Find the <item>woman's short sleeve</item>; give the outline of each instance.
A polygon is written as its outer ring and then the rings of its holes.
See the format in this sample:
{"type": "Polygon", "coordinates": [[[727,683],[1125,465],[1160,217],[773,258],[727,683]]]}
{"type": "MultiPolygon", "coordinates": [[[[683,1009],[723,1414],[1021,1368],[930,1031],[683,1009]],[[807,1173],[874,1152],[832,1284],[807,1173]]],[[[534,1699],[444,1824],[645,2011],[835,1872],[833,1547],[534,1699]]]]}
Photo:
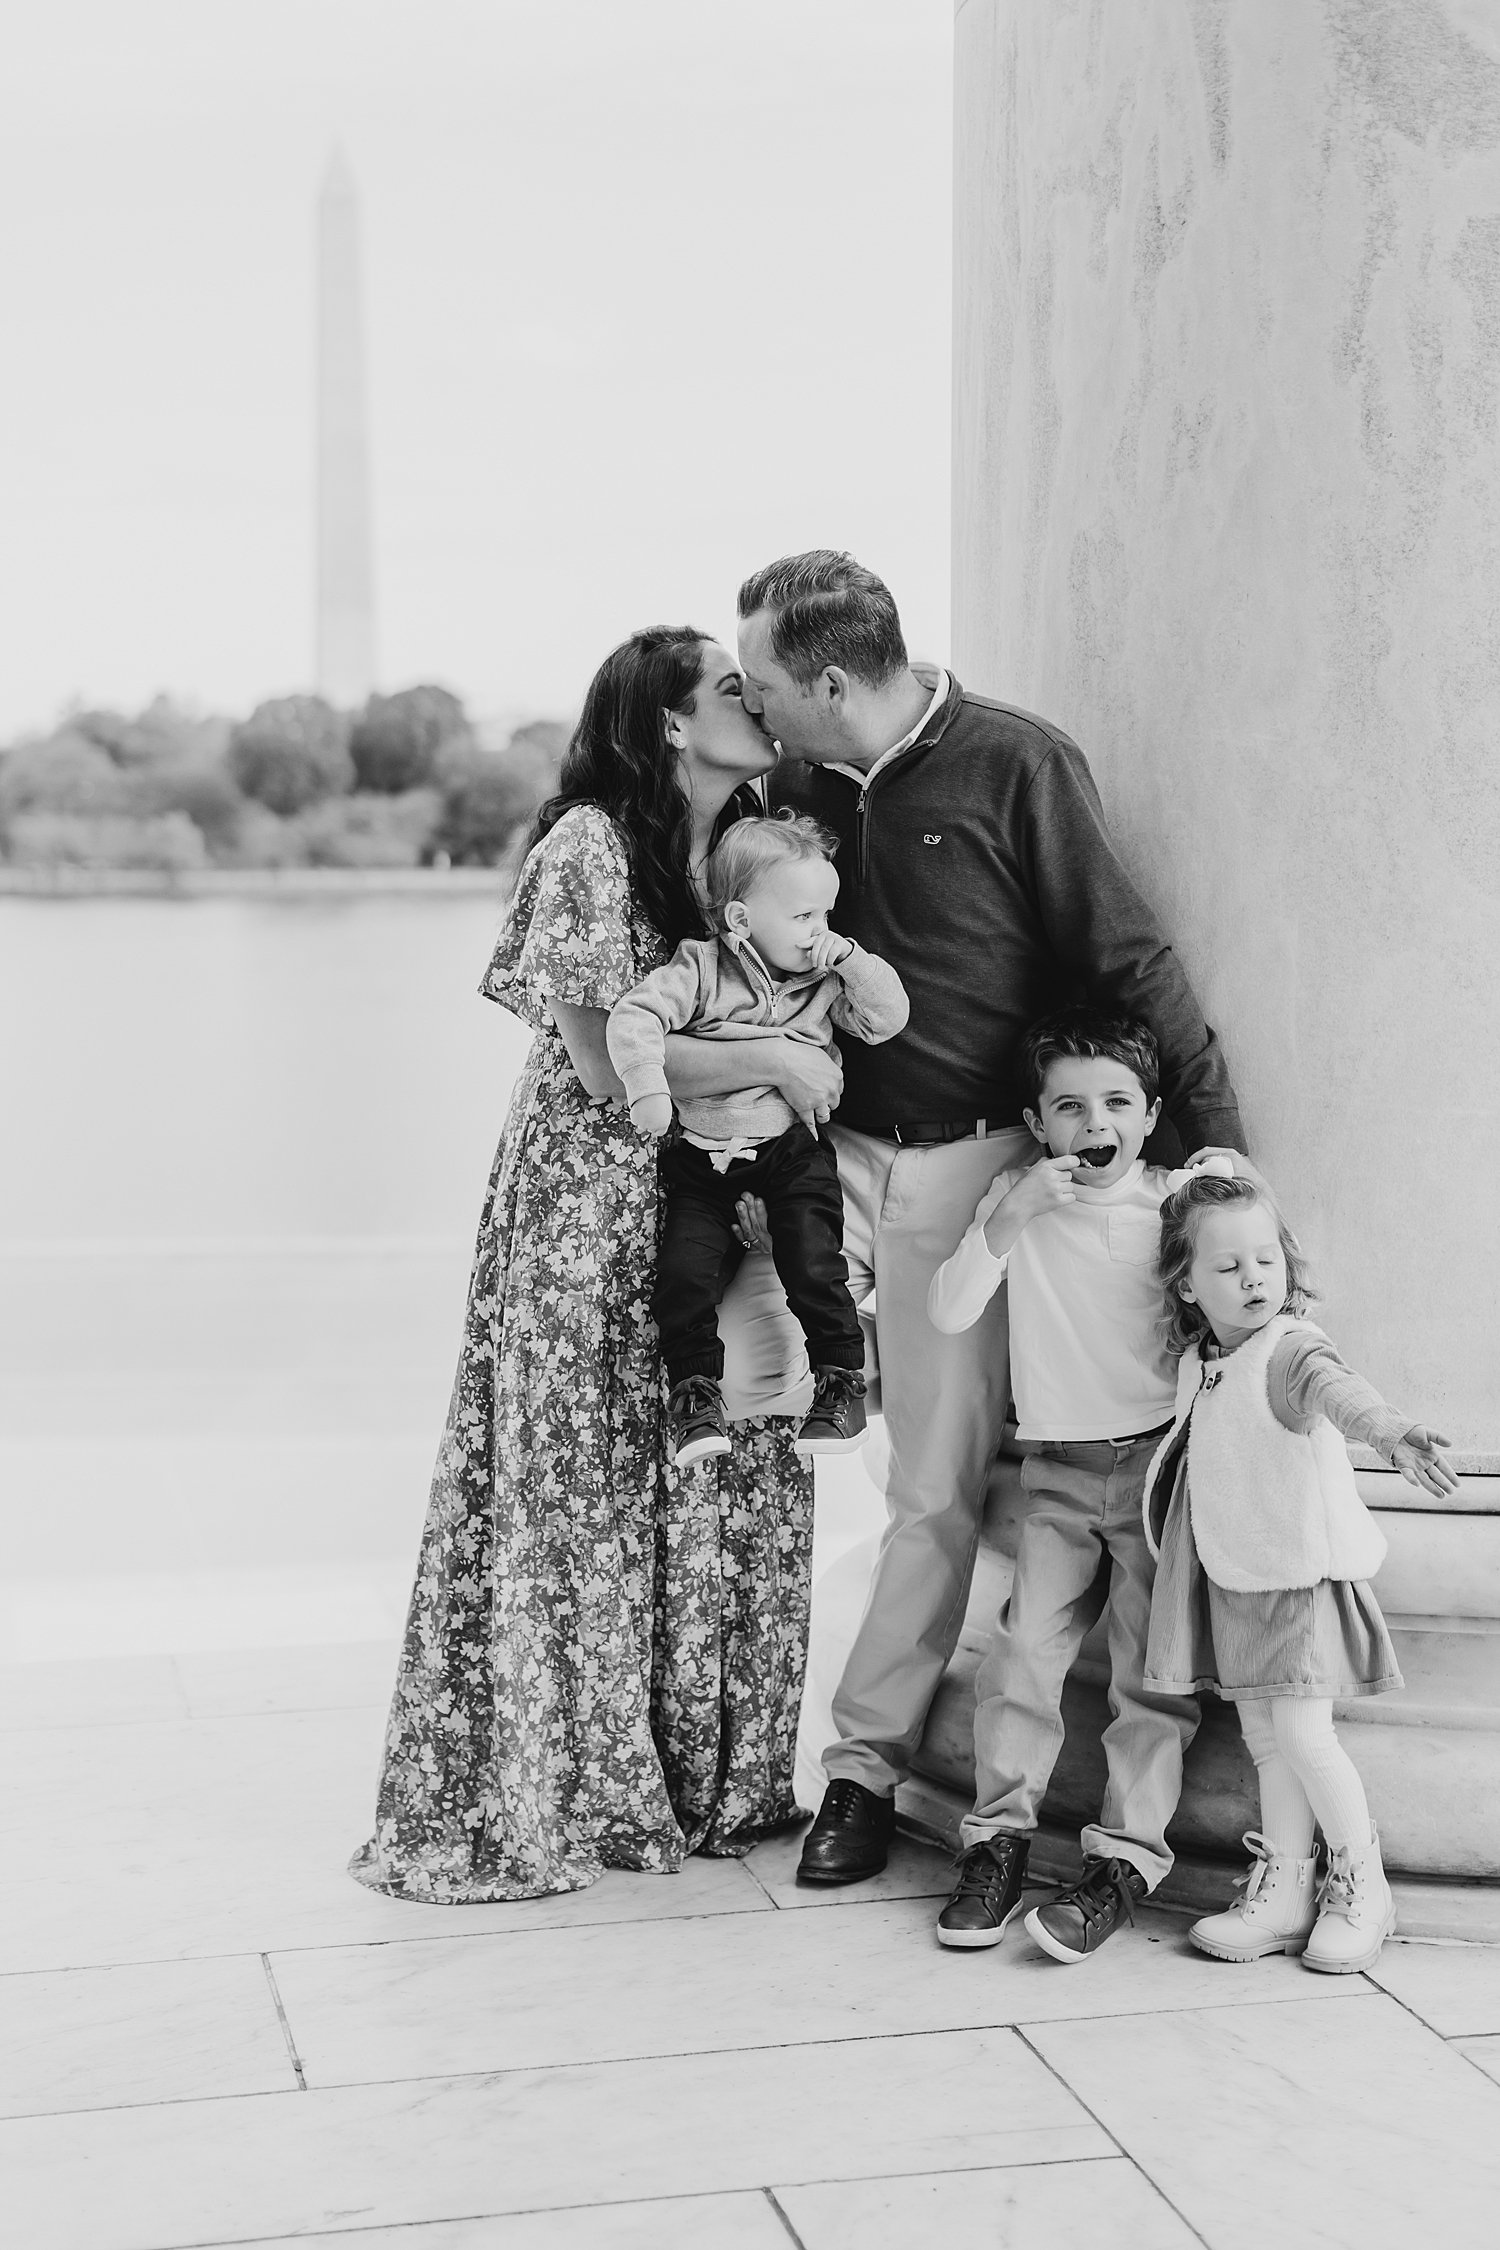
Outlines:
{"type": "Polygon", "coordinates": [[[527,856],[481,991],[535,1026],[542,1022],[542,1004],[550,998],[581,1006],[609,1008],[637,981],[631,942],[631,893],[625,848],[612,820],[602,810],[584,804],[569,810],[527,856]]]}

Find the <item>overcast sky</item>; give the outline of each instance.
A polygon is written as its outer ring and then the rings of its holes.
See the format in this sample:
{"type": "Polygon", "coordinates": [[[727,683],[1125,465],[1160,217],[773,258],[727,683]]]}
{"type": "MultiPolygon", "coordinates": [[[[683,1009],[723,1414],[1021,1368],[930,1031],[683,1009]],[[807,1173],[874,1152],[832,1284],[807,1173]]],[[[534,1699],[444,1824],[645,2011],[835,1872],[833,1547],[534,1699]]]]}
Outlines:
{"type": "Polygon", "coordinates": [[[383,686],[437,678],[483,711],[567,710],[604,650],[632,626],[663,617],[728,631],[738,578],[777,553],[817,542],[851,547],[893,584],[915,649],[945,651],[948,590],[950,0],[48,0],[11,24],[0,106],[0,737],[49,720],[70,697],[134,706],[160,688],[226,710],[311,684],[313,218],[330,144],[343,144],[361,188],[371,365],[379,664],[383,686]]]}

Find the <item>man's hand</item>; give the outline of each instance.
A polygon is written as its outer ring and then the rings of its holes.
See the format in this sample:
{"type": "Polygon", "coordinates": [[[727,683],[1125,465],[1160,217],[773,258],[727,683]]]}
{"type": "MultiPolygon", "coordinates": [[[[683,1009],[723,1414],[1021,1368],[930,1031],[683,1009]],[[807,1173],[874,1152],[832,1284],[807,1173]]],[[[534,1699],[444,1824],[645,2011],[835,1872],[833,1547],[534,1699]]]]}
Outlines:
{"type": "Polygon", "coordinates": [[[1450,1445],[1451,1441],[1422,1427],[1412,1427],[1394,1448],[1393,1465],[1407,1481],[1435,1497],[1441,1498],[1459,1489],[1457,1477],[1437,1449],[1450,1445]]]}
{"type": "Polygon", "coordinates": [[[822,972],[835,969],[848,959],[854,949],[852,940],[834,931],[826,929],[814,939],[809,951],[809,967],[822,972]]]}
{"type": "Polygon", "coordinates": [[[638,1130],[652,1138],[659,1138],[669,1130],[673,1116],[673,1104],[669,1093],[652,1093],[639,1098],[630,1105],[631,1120],[638,1130]]]}
{"type": "Polygon", "coordinates": [[[986,1241],[994,1257],[1003,1257],[1010,1251],[1023,1230],[1035,1217],[1076,1201],[1072,1183],[1080,1161],[1072,1155],[1047,1158],[1031,1166],[1001,1200],[985,1222],[986,1241]]]}
{"type": "Polygon", "coordinates": [[[774,1042],[766,1042],[768,1076],[790,1108],[812,1132],[828,1120],[841,1095],[843,1082],[842,1070],[826,1049],[787,1038],[780,1038],[774,1042]]]}

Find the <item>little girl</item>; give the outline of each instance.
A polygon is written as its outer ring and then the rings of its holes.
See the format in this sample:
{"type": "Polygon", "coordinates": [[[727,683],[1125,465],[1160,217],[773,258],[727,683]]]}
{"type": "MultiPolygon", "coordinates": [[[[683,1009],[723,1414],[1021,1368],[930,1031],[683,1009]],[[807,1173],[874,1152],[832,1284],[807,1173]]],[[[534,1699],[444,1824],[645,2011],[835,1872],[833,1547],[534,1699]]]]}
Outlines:
{"type": "Polygon", "coordinates": [[[1332,1700],[1385,1692],[1403,1685],[1391,1641],[1368,1583],[1385,1557],[1385,1540],[1360,1498],[1343,1439],[1370,1444],[1410,1482],[1437,1496],[1458,1488],[1435,1432],[1410,1425],[1342,1362],[1321,1330],[1302,1316],[1311,1290],[1298,1247],[1261,1185],[1198,1173],[1163,1203],[1159,1273],[1167,1298],[1165,1334],[1180,1362],[1175,1420],[1148,1473],[1144,1503],[1148,1544],[1159,1554],[1145,1668],[1146,1684],[1165,1693],[1212,1691],[1235,1703],[1259,1780],[1262,1830],[1244,1838],[1254,1857],[1242,1902],[1191,1927],[1191,1942],[1215,1957],[1246,1962],[1274,1952],[1301,1953],[1307,1969],[1347,1974],[1371,1967],[1396,1919],[1361,1779],[1333,1729],[1332,1700]],[[1321,1891],[1315,1891],[1314,1821],[1321,1825],[1330,1860],[1321,1891]]]}

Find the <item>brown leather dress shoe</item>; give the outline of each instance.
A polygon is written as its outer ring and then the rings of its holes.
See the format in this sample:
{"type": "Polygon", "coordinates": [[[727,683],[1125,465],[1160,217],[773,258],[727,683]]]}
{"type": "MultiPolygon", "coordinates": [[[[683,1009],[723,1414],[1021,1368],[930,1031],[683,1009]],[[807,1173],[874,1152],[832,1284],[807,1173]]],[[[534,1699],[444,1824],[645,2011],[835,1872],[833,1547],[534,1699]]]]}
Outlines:
{"type": "Polygon", "coordinates": [[[851,1780],[840,1779],[830,1782],[818,1814],[806,1839],[797,1872],[798,1881],[819,1884],[845,1884],[868,1878],[884,1869],[895,1824],[894,1797],[878,1794],[851,1780]]]}

